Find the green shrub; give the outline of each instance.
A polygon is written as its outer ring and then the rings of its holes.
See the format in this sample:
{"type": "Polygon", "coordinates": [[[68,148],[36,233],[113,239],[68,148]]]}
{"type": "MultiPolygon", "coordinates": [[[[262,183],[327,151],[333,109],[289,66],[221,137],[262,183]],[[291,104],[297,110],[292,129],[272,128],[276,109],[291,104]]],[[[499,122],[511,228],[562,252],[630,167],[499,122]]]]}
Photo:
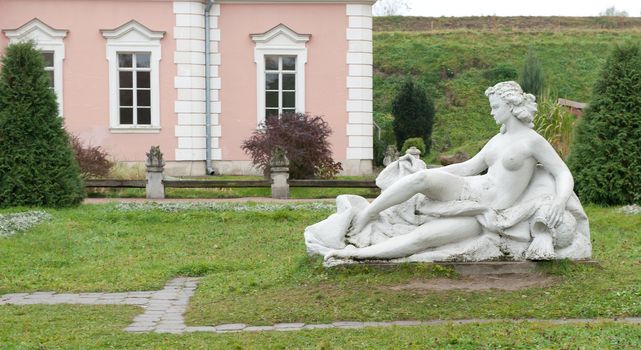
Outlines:
{"type": "Polygon", "coordinates": [[[523,90],[536,96],[540,96],[543,91],[544,85],[544,77],[541,63],[535,54],[533,49],[529,47],[526,57],[521,76],[520,84],[523,90]]]}
{"type": "Polygon", "coordinates": [[[500,64],[492,68],[487,70],[483,72],[483,77],[489,81],[491,86],[499,82],[505,81],[516,80],[518,76],[517,70],[511,66],[504,64],[500,64]]]}
{"type": "Polygon", "coordinates": [[[427,96],[423,89],[408,78],[405,82],[396,96],[392,104],[392,115],[394,116],[393,127],[398,150],[402,148],[402,142],[408,138],[417,137],[422,138],[425,144],[425,149],[428,154],[431,146],[431,137],[434,120],[434,104],[427,96]]]}
{"type": "Polygon", "coordinates": [[[421,153],[421,157],[422,157],[426,156],[428,152],[426,151],[427,149],[425,144],[421,138],[410,138],[404,141],[401,152],[401,155],[404,155],[408,149],[412,147],[416,147],[421,153]]]}
{"type": "Polygon", "coordinates": [[[58,108],[54,92],[49,87],[49,79],[45,71],[41,55],[34,47],[32,43],[9,44],[2,60],[3,69],[0,73],[0,207],[15,206],[48,206],[61,207],[75,205],[81,202],[84,197],[84,188],[68,137],[62,126],[62,119],[58,117],[58,108]]]}
{"type": "Polygon", "coordinates": [[[384,141],[380,140],[376,137],[374,137],[373,146],[374,160],[374,164],[378,166],[382,166],[388,144],[384,141]]]}
{"type": "Polygon", "coordinates": [[[545,94],[538,102],[538,109],[534,121],[536,131],[544,137],[554,148],[562,159],[566,159],[569,153],[576,117],[569,112],[567,108],[558,104],[555,99],[545,94]]]}
{"type": "Polygon", "coordinates": [[[615,47],[607,61],[595,86],[592,99],[576,128],[576,136],[572,146],[568,162],[575,179],[575,189],[582,200],[597,203],[614,205],[641,202],[641,62],[641,48],[637,45],[628,44],[615,47]]]}

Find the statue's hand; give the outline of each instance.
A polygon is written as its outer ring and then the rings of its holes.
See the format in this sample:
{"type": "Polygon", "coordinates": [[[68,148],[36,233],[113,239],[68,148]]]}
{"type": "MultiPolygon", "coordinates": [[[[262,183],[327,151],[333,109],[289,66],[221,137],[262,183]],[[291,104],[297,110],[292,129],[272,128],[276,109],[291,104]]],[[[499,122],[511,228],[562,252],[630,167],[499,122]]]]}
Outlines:
{"type": "Polygon", "coordinates": [[[565,201],[563,201],[556,199],[549,208],[547,214],[547,223],[550,228],[554,228],[560,224],[564,214],[566,205],[565,201]]]}
{"type": "Polygon", "coordinates": [[[355,246],[351,245],[347,245],[345,248],[341,249],[331,250],[325,254],[324,259],[325,261],[329,260],[333,258],[338,259],[342,259],[354,257],[357,248],[355,246]]]}

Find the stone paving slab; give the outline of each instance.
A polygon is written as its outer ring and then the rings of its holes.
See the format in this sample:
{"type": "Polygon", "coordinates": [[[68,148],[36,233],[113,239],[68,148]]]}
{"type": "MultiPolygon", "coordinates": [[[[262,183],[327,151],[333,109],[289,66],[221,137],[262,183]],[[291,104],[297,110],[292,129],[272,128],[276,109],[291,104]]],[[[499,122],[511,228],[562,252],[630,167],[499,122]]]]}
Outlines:
{"type": "Polygon", "coordinates": [[[215,326],[215,330],[218,332],[231,331],[240,331],[246,328],[248,326],[245,324],[223,324],[221,325],[215,326]]]}
{"type": "Polygon", "coordinates": [[[194,293],[198,283],[198,278],[177,278],[168,282],[163,290],[155,291],[144,291],[109,293],[59,293],[51,292],[17,293],[0,295],[0,305],[73,304],[99,305],[103,304],[118,305],[133,305],[141,307],[144,312],[136,316],[133,321],[124,331],[135,333],[143,333],[150,332],[176,334],[199,332],[219,333],[240,332],[293,331],[324,329],[359,329],[369,327],[400,327],[423,326],[454,325],[500,323],[544,323],[557,325],[570,324],[597,324],[603,322],[610,322],[641,325],[641,317],[634,317],[607,319],[582,319],[578,318],[558,319],[480,319],[434,320],[423,321],[415,320],[401,320],[382,322],[338,321],[328,324],[282,323],[264,326],[253,326],[245,324],[225,324],[209,326],[186,326],[184,322],[184,314],[187,308],[190,298],[194,293]]]}

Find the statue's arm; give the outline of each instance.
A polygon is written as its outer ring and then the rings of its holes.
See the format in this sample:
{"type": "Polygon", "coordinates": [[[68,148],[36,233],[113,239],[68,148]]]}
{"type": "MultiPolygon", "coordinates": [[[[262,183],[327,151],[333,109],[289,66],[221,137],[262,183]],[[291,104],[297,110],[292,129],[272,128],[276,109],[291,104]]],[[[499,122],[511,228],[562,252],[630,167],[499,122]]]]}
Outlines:
{"type": "Polygon", "coordinates": [[[568,200],[573,190],[574,182],[573,177],[569,169],[550,144],[538,134],[533,146],[533,155],[542,166],[554,176],[555,181],[556,197],[550,210],[549,215],[549,222],[550,226],[554,227],[560,222],[568,200]]]}
{"type": "Polygon", "coordinates": [[[491,143],[488,143],[480,152],[470,159],[464,162],[452,164],[438,169],[455,175],[462,176],[471,176],[479,174],[488,168],[486,161],[487,146],[491,143]]]}

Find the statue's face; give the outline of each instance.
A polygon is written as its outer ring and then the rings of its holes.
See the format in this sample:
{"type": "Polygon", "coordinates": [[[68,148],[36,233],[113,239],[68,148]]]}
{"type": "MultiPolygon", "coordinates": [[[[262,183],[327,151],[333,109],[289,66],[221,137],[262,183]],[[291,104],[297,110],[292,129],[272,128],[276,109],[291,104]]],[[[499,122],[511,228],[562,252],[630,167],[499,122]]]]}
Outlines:
{"type": "Polygon", "coordinates": [[[505,123],[512,115],[511,109],[507,103],[497,95],[490,95],[489,99],[491,110],[491,114],[494,118],[497,124],[501,125],[505,123]]]}

